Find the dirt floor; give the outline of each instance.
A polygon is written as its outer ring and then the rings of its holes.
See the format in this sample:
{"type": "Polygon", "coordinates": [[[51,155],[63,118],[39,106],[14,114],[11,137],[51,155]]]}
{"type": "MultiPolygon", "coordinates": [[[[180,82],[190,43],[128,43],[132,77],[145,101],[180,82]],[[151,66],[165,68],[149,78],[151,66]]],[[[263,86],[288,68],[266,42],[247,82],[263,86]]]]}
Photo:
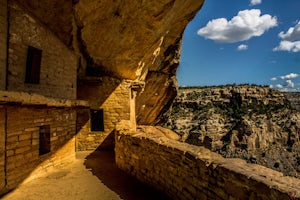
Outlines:
{"type": "Polygon", "coordinates": [[[38,178],[24,184],[22,184],[16,189],[2,198],[4,200],[84,200],[116,200],[120,199],[129,200],[153,200],[168,199],[166,196],[139,182],[122,171],[117,168],[114,159],[114,154],[110,151],[95,151],[93,152],[80,152],[76,154],[76,159],[68,165],[58,169],[56,168],[52,170],[46,175],[44,177],[38,178]]]}

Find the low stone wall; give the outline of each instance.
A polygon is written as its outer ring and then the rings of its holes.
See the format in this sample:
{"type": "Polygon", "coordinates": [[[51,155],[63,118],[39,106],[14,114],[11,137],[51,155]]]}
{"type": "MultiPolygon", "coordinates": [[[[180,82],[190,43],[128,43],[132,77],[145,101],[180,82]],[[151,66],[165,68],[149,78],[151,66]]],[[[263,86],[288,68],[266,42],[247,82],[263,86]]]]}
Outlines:
{"type": "Polygon", "coordinates": [[[160,136],[138,130],[137,132],[121,131],[117,131],[115,144],[116,162],[118,167],[137,178],[141,181],[153,186],[169,195],[173,199],[282,199],[300,199],[300,180],[292,177],[285,177],[280,173],[262,166],[253,164],[247,164],[244,160],[238,159],[226,159],[204,148],[183,143],[160,136]]]}

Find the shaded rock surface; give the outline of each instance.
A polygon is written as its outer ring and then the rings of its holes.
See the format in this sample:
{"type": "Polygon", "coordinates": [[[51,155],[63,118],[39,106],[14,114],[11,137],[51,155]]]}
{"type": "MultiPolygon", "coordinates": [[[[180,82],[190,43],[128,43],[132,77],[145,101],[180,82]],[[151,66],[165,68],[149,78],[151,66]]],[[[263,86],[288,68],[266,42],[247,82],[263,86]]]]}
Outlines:
{"type": "Polygon", "coordinates": [[[16,1],[32,14],[36,17],[46,26],[53,32],[57,35],[59,39],[64,42],[67,46],[71,47],[73,37],[72,33],[73,27],[73,4],[71,0],[62,1],[58,0],[38,0],[40,1],[32,0],[25,0],[27,1],[19,0],[10,0],[12,1],[16,1]]]}
{"type": "Polygon", "coordinates": [[[170,110],[165,116],[166,122],[166,126],[170,128],[181,135],[181,140],[194,145],[204,146],[226,157],[237,157],[246,159],[248,162],[260,164],[282,172],[286,175],[300,177],[300,113],[293,109],[289,101],[285,98],[284,94],[266,87],[252,86],[245,85],[243,86],[227,86],[198,88],[180,89],[179,94],[172,106],[170,110]]]}

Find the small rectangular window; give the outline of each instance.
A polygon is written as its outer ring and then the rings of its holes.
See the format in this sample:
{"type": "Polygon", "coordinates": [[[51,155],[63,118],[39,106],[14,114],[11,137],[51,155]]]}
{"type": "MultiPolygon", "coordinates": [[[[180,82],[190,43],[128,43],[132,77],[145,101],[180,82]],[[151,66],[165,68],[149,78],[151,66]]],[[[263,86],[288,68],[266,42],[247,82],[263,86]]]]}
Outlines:
{"type": "Polygon", "coordinates": [[[39,140],[39,155],[43,155],[49,153],[51,151],[50,138],[50,127],[49,125],[45,125],[40,127],[39,140]]]}
{"type": "Polygon", "coordinates": [[[91,127],[91,131],[104,131],[104,114],[103,109],[99,109],[101,110],[90,110],[91,115],[91,119],[90,123],[91,127]]]}
{"type": "Polygon", "coordinates": [[[26,70],[25,83],[39,84],[40,80],[40,69],[42,53],[42,50],[29,46],[28,49],[27,55],[26,70]]]}

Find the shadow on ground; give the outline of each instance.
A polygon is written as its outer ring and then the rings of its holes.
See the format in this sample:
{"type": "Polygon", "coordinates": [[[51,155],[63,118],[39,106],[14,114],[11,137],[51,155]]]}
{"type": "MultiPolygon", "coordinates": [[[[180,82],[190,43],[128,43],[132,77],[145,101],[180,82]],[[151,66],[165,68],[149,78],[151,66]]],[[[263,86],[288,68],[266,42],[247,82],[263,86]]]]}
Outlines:
{"type": "Polygon", "coordinates": [[[122,199],[127,200],[163,200],[170,199],[165,195],[159,192],[152,188],[147,185],[140,182],[135,178],[130,176],[121,170],[117,168],[114,157],[114,152],[106,150],[97,150],[87,156],[84,163],[87,169],[91,169],[91,172],[104,184],[113,191],[117,193],[122,199]]]}

